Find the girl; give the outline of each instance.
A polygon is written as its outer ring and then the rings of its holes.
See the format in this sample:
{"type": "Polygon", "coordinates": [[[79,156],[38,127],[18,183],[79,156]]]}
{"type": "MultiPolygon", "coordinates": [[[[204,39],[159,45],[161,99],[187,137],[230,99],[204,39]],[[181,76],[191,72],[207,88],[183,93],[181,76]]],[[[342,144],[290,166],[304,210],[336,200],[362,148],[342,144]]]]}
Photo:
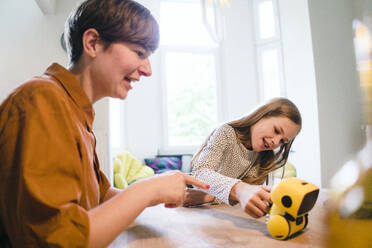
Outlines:
{"type": "Polygon", "coordinates": [[[194,156],[191,162],[193,176],[209,184],[211,188],[207,191],[189,190],[184,206],[196,205],[210,202],[219,203],[223,202],[233,205],[239,202],[244,211],[253,217],[260,217],[268,212],[270,202],[270,188],[261,186],[268,177],[269,173],[285,165],[292,144],[301,127],[301,116],[296,106],[289,100],[285,98],[276,98],[258,108],[246,117],[222,125],[211,133],[199,150],[194,156]]]}

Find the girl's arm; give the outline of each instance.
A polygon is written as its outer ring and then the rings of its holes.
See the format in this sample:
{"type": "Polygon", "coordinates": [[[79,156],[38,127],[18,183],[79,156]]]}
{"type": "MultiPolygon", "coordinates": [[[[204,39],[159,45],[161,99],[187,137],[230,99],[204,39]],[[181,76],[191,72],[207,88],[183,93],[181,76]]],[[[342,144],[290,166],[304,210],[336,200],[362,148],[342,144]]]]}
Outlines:
{"type": "MultiPolygon", "coordinates": [[[[231,127],[227,125],[222,125],[221,127],[217,128],[209,138],[198,155],[194,160],[192,174],[201,181],[208,183],[212,187],[207,192],[209,196],[205,195],[208,199],[212,195],[219,199],[218,202],[225,202],[226,204],[230,204],[229,199],[230,190],[236,183],[241,181],[241,180],[231,177],[226,176],[220,173],[221,169],[221,162],[228,148],[234,143],[236,143],[235,133],[231,127]]],[[[192,205],[191,203],[187,205],[192,205]]]]}

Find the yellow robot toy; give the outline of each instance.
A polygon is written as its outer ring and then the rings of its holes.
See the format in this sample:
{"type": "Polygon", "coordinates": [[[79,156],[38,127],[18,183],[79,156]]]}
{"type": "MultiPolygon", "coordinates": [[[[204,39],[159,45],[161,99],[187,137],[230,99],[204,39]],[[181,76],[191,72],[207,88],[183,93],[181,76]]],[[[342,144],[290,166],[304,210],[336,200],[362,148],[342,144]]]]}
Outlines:
{"type": "Polygon", "coordinates": [[[270,210],[270,217],[267,224],[268,231],[273,238],[281,240],[287,239],[298,233],[306,227],[308,222],[308,214],[315,204],[319,194],[319,188],[313,184],[298,178],[293,177],[284,179],[276,186],[271,191],[271,197],[273,204],[270,210]]]}

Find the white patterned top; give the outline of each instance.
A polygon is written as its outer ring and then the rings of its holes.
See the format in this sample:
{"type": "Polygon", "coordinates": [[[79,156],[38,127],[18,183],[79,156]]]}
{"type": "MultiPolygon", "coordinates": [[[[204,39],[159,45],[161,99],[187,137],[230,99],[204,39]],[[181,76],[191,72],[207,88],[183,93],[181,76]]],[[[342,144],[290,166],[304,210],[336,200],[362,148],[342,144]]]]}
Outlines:
{"type": "Polygon", "coordinates": [[[236,204],[236,202],[229,201],[230,192],[232,187],[243,178],[250,177],[258,177],[258,170],[257,166],[252,166],[256,159],[258,154],[257,152],[248,150],[243,144],[238,141],[234,129],[227,124],[223,124],[210,135],[202,146],[200,153],[195,154],[191,165],[192,167],[192,175],[198,179],[210,185],[210,190],[201,190],[214,196],[217,198],[215,203],[219,203],[223,202],[230,205],[236,204]]]}

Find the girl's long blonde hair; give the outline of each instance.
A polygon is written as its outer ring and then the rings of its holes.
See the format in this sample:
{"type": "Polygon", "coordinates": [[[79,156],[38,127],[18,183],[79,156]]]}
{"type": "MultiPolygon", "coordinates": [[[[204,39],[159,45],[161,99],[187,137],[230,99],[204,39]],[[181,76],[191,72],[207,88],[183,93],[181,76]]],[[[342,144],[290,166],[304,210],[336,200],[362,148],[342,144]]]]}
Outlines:
{"type": "MultiPolygon", "coordinates": [[[[300,112],[293,102],[285,98],[274,98],[256,109],[248,115],[240,119],[229,122],[227,124],[234,128],[238,141],[244,145],[251,144],[251,127],[263,118],[276,117],[285,117],[291,120],[301,128],[302,124],[302,120],[300,112]]],[[[243,178],[243,181],[252,184],[262,183],[270,172],[284,166],[287,161],[290,149],[294,140],[294,139],[280,146],[279,151],[275,152],[271,150],[269,151],[260,151],[253,166],[259,166],[258,178],[243,178]]],[[[204,144],[195,155],[193,160],[198,157],[204,146],[204,144]]],[[[208,141],[209,136],[206,141],[208,141]]]]}

